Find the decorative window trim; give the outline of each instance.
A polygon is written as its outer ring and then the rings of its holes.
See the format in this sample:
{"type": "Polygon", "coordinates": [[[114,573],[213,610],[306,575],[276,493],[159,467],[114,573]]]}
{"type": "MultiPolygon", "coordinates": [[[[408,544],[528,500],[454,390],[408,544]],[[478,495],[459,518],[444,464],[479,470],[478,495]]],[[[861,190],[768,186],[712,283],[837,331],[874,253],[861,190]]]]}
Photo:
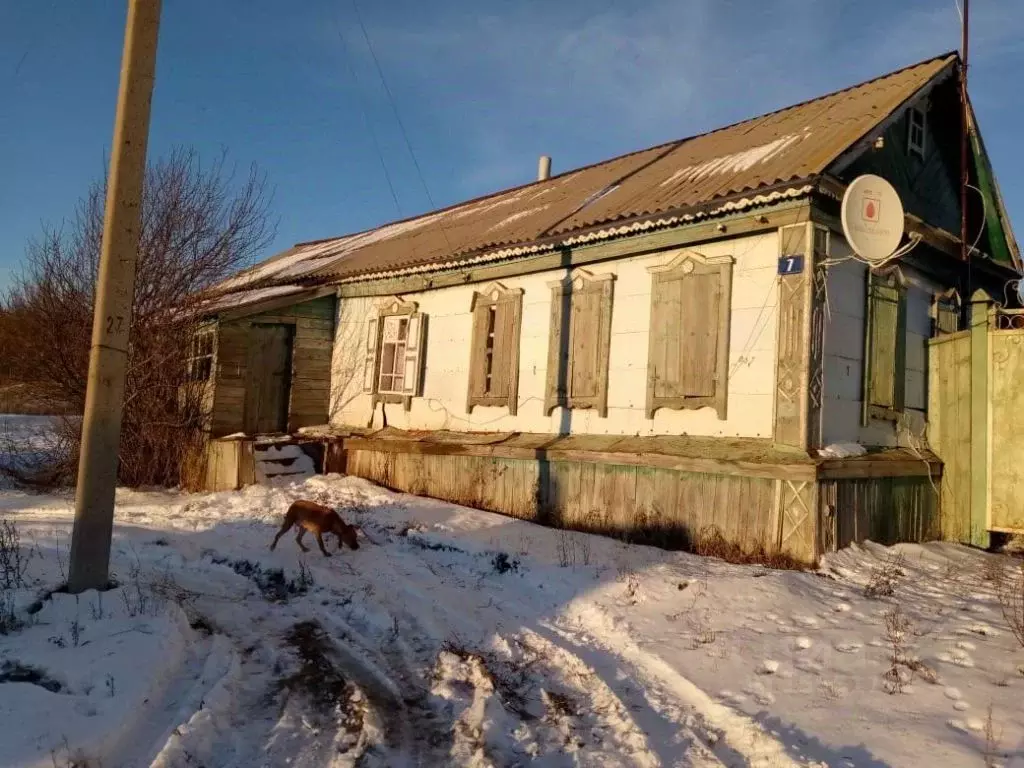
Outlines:
{"type": "Polygon", "coordinates": [[[214,379],[216,371],[215,367],[217,336],[216,327],[204,327],[196,330],[191,336],[189,340],[187,366],[187,378],[190,383],[209,382],[214,379]],[[208,339],[208,348],[204,348],[204,343],[208,339]]]}
{"type": "MultiPolygon", "coordinates": [[[[522,311],[522,298],[525,291],[521,288],[509,288],[496,281],[481,291],[474,292],[470,305],[472,324],[469,380],[467,386],[467,399],[466,412],[470,414],[475,406],[507,407],[509,415],[517,415],[520,346],[522,311]],[[498,305],[504,303],[512,309],[510,336],[501,343],[509,344],[507,364],[508,390],[506,394],[492,394],[477,387],[482,378],[486,380],[486,373],[479,370],[486,366],[486,340],[478,339],[477,312],[480,307],[493,307],[496,317],[498,305]]],[[[498,343],[497,329],[492,329],[491,335],[494,340],[491,352],[493,365],[493,355],[498,343]]]]}
{"type": "Polygon", "coordinates": [[[905,410],[906,365],[906,319],[909,282],[898,266],[878,271],[867,269],[865,328],[865,349],[863,370],[862,403],[862,426],[868,426],[872,420],[897,422],[905,410]],[[884,281],[897,291],[897,316],[895,332],[893,370],[893,407],[871,404],[872,352],[875,318],[872,286],[880,281],[884,281]]]}
{"type": "Polygon", "coordinates": [[[926,154],[927,118],[927,112],[924,105],[916,105],[910,107],[908,111],[907,143],[908,153],[924,159],[926,154]],[[915,135],[919,132],[919,136],[915,135]]]}
{"type": "Polygon", "coordinates": [[[378,301],[367,323],[367,331],[364,349],[364,369],[363,392],[370,395],[374,406],[378,403],[402,404],[406,411],[410,411],[413,398],[421,396],[424,374],[427,317],[418,311],[418,303],[405,301],[398,296],[378,301]],[[404,317],[408,320],[406,340],[401,354],[407,370],[411,369],[413,386],[404,392],[381,391],[380,387],[383,340],[385,324],[388,317],[404,317]]]}
{"type": "Polygon", "coordinates": [[[571,409],[595,409],[601,417],[607,417],[607,409],[611,326],[613,306],[613,289],[616,276],[610,272],[596,275],[584,269],[577,268],[564,277],[547,283],[551,291],[551,319],[549,331],[549,348],[543,414],[548,417],[556,406],[571,409]],[[569,353],[566,363],[565,391],[559,391],[559,372],[561,367],[562,329],[569,324],[563,321],[563,312],[566,307],[572,312],[572,297],[589,292],[600,293],[602,300],[599,326],[596,332],[596,342],[599,356],[598,391],[595,396],[571,396],[573,346],[570,338],[566,347],[569,353]]]}
{"type": "Polygon", "coordinates": [[[718,330],[714,379],[714,395],[707,396],[660,397],[656,395],[657,376],[653,363],[653,359],[649,357],[647,368],[646,418],[653,419],[657,410],[664,408],[674,410],[714,408],[720,421],[727,418],[729,347],[731,331],[731,306],[732,272],[735,259],[730,255],[708,257],[695,251],[687,251],[677,256],[666,264],[648,267],[652,282],[651,289],[651,305],[649,335],[653,339],[656,312],[655,301],[657,285],[661,282],[694,274],[709,274],[718,273],[720,290],[717,321],[718,330]]]}
{"type": "Polygon", "coordinates": [[[961,330],[963,304],[958,290],[953,287],[943,292],[934,294],[931,307],[932,331],[932,337],[955,333],[961,330]],[[954,327],[950,330],[945,321],[952,315],[954,327]]]}

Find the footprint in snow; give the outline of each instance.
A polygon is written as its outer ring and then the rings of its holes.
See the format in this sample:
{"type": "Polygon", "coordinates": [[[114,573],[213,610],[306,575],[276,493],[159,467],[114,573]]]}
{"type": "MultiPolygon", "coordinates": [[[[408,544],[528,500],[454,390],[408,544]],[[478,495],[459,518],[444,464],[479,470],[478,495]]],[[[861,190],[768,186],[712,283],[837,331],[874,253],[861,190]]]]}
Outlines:
{"type": "Polygon", "coordinates": [[[983,637],[995,637],[999,635],[999,631],[989,625],[979,622],[977,622],[957,631],[961,634],[971,634],[983,637]]]}
{"type": "Polygon", "coordinates": [[[944,690],[944,695],[948,698],[954,701],[960,700],[962,695],[958,688],[952,687],[946,687],[944,690]]]}
{"type": "Polygon", "coordinates": [[[857,653],[861,650],[863,646],[861,643],[853,642],[847,642],[843,643],[839,643],[834,646],[837,651],[850,654],[857,653]]]}
{"type": "Polygon", "coordinates": [[[762,661],[757,669],[757,673],[763,675],[774,675],[779,669],[779,662],[774,660],[767,659],[762,661]]]}
{"type": "Polygon", "coordinates": [[[839,603],[832,607],[834,612],[841,613],[846,613],[851,611],[852,609],[850,605],[846,603],[839,603]]]}
{"type": "Polygon", "coordinates": [[[951,664],[965,668],[973,668],[975,664],[972,658],[963,650],[957,648],[950,652],[939,653],[936,658],[942,662],[951,664]]]}
{"type": "Polygon", "coordinates": [[[953,709],[959,712],[963,712],[968,710],[971,706],[967,702],[960,700],[953,703],[953,709]]]}
{"type": "Polygon", "coordinates": [[[762,685],[756,683],[749,686],[745,689],[745,693],[751,696],[758,705],[763,706],[767,706],[775,702],[775,696],[762,685]]]}
{"type": "Polygon", "coordinates": [[[811,628],[816,627],[819,623],[818,619],[812,616],[807,616],[797,615],[792,617],[794,622],[800,625],[811,628]]]}
{"type": "Polygon", "coordinates": [[[957,642],[955,647],[961,650],[968,651],[972,651],[976,650],[977,646],[973,643],[968,641],[961,641],[957,642]]]}
{"type": "Polygon", "coordinates": [[[804,637],[806,636],[802,636],[795,639],[793,643],[794,649],[799,650],[806,650],[810,648],[813,644],[810,638],[804,637]]]}

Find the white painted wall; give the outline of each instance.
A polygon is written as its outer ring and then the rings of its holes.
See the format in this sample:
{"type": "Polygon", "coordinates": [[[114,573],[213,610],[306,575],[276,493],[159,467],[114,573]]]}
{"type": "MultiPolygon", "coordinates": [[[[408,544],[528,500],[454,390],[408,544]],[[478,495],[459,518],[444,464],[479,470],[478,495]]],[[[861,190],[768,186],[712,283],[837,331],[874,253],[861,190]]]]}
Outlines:
{"type": "MultiPolygon", "coordinates": [[[[907,443],[905,435],[900,435],[892,422],[874,420],[866,427],[861,425],[866,305],[866,265],[849,259],[828,269],[828,311],[826,315],[824,355],[824,396],[822,421],[824,444],[852,441],[870,445],[890,446],[907,443]]],[[[910,282],[907,299],[905,406],[908,424],[914,435],[922,435],[926,419],[927,401],[927,341],[931,333],[931,297],[944,289],[904,266],[904,274],[910,282]]],[[[833,231],[831,235],[831,258],[841,260],[850,256],[851,252],[841,233],[833,231]]]]}
{"type": "MultiPolygon", "coordinates": [[[[549,417],[542,413],[547,368],[551,290],[546,283],[564,276],[564,269],[501,280],[505,286],[524,289],[520,358],[518,415],[509,417],[506,408],[476,407],[471,415],[465,412],[472,324],[470,310],[471,295],[484,285],[461,286],[403,295],[403,300],[416,302],[429,318],[423,396],[414,399],[409,413],[400,405],[386,405],[388,425],[409,429],[447,429],[465,431],[509,431],[639,435],[666,434],[772,437],[777,311],[777,233],[768,233],[691,247],[706,256],[729,255],[734,257],[728,393],[728,420],[720,421],[711,407],[695,411],[659,410],[652,421],[645,416],[651,278],[646,267],[669,263],[686,248],[587,266],[592,273],[615,273],[609,372],[608,416],[602,419],[596,411],[555,409],[549,417]]],[[[378,299],[342,299],[339,304],[332,398],[332,424],[367,426],[372,415],[374,426],[381,426],[380,407],[372,414],[370,397],[361,393],[365,323],[378,299]]]]}

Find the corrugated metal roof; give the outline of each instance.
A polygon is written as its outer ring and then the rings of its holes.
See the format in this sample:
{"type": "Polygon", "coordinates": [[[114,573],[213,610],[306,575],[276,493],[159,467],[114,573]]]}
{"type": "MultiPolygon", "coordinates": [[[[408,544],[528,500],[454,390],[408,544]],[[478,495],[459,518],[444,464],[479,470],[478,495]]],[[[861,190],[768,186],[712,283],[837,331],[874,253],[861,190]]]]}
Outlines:
{"type": "Polygon", "coordinates": [[[711,132],[630,154],[537,182],[361,233],[299,245],[226,282],[220,288],[237,289],[284,283],[325,283],[446,267],[461,262],[513,256],[555,246],[559,243],[627,233],[626,224],[648,229],[657,221],[666,226],[715,211],[740,209],[811,191],[806,183],[825,171],[832,162],[954,62],[957,54],[946,54],[853,87],[711,132]]]}

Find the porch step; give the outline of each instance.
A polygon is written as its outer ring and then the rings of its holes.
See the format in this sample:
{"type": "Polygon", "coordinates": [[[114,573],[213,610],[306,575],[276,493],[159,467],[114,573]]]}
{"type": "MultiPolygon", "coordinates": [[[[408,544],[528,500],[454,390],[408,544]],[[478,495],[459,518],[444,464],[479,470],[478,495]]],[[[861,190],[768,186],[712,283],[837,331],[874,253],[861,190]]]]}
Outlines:
{"type": "Polygon", "coordinates": [[[287,445],[279,445],[255,446],[254,451],[255,475],[258,483],[266,483],[275,478],[286,477],[292,479],[298,479],[315,474],[315,467],[312,459],[297,445],[287,445]]]}

